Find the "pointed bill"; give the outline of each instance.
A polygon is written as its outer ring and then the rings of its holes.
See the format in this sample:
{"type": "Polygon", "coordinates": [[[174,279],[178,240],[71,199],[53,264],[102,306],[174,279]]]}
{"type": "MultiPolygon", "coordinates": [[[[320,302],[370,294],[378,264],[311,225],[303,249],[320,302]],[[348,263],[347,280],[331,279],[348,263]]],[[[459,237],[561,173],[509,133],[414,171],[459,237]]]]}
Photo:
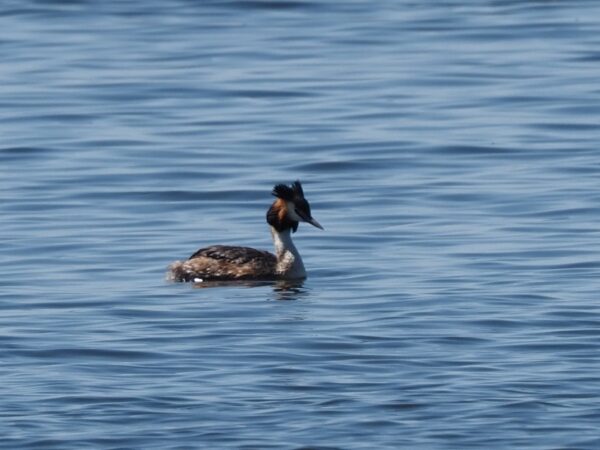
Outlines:
{"type": "Polygon", "coordinates": [[[322,230],[324,230],[324,228],[320,225],[318,221],[311,217],[305,222],[309,223],[314,226],[322,230]]]}

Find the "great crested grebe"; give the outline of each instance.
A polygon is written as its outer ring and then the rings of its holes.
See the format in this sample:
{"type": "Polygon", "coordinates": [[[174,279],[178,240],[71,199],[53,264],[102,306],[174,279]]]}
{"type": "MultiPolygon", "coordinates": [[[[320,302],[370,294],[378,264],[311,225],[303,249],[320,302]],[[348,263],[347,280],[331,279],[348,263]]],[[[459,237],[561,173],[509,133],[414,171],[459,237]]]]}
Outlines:
{"type": "Polygon", "coordinates": [[[310,205],[305,198],[300,181],[296,181],[290,186],[279,184],[274,187],[272,193],[277,198],[267,212],[266,219],[270,227],[275,249],[275,254],[266,251],[245,247],[216,245],[200,249],[185,261],[177,261],[170,265],[167,278],[172,281],[189,281],[193,282],[239,280],[299,279],[307,277],[301,257],[292,240],[291,233],[297,230],[299,222],[306,222],[318,228],[324,229],[311,215],[310,205]]]}

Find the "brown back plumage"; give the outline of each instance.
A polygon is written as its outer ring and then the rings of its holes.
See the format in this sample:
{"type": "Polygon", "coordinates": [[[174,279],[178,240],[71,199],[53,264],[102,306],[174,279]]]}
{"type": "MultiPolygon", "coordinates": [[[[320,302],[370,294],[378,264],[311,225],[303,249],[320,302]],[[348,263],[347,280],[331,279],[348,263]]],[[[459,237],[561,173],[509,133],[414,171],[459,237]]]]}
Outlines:
{"type": "Polygon", "coordinates": [[[268,252],[246,247],[215,245],[198,250],[186,261],[178,261],[172,264],[169,269],[168,278],[173,281],[196,281],[196,279],[207,280],[233,280],[256,279],[276,279],[275,272],[277,261],[276,256],[268,252]]]}

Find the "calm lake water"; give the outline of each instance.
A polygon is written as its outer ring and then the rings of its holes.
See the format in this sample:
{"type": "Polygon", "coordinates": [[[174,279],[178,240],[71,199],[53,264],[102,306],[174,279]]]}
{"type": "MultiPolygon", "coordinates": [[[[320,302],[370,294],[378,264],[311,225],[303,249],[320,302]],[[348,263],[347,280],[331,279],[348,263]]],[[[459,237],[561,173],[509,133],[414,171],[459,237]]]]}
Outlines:
{"type": "Polygon", "coordinates": [[[0,7],[0,243],[3,251],[0,278],[0,436],[6,449],[433,449],[600,449],[600,2],[503,0],[393,1],[277,0],[152,2],[12,0],[0,7]],[[166,265],[212,243],[272,247],[265,219],[273,184],[301,179],[315,216],[326,230],[301,225],[295,238],[310,276],[303,284],[287,287],[271,283],[203,289],[164,281],[166,265]]]}

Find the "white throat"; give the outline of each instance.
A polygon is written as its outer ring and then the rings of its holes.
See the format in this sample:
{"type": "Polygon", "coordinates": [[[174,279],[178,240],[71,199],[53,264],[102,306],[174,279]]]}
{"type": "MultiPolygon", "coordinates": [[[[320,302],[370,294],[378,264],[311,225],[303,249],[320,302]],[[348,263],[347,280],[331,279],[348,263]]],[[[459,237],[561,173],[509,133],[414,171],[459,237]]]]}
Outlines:
{"type": "Polygon", "coordinates": [[[285,278],[302,278],[306,277],[306,272],[301,257],[292,240],[291,235],[291,229],[288,229],[281,232],[277,231],[275,228],[271,227],[271,232],[274,244],[276,257],[277,257],[277,273],[285,278]]]}

